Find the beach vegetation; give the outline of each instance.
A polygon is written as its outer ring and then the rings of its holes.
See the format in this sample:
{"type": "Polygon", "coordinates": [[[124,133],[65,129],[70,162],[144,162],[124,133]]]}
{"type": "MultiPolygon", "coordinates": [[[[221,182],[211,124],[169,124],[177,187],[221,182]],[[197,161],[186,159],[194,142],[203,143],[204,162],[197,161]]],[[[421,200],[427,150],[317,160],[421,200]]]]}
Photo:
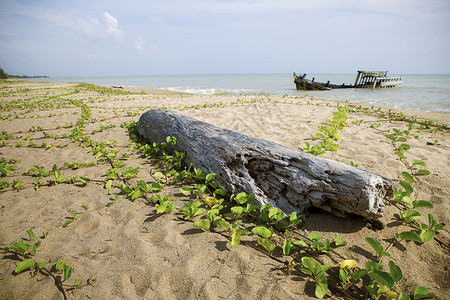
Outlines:
{"type": "Polygon", "coordinates": [[[38,248],[41,244],[40,240],[36,240],[35,233],[31,230],[27,230],[28,238],[23,239],[19,242],[13,243],[10,247],[5,247],[1,250],[6,254],[14,256],[19,262],[14,270],[15,277],[16,276],[30,269],[32,276],[34,276],[39,273],[45,276],[52,277],[59,291],[61,292],[64,299],[68,299],[66,292],[67,289],[72,289],[94,284],[96,279],[92,276],[84,283],[79,279],[70,284],[66,282],[71,278],[72,272],[72,266],[67,264],[67,259],[63,259],[59,258],[56,263],[49,268],[49,261],[37,261],[34,257],[38,248]]]}
{"type": "Polygon", "coordinates": [[[317,156],[321,156],[328,151],[337,152],[339,148],[338,142],[340,138],[338,131],[343,131],[348,125],[347,118],[348,120],[348,114],[354,111],[348,107],[337,104],[337,111],[333,112],[333,118],[326,120],[327,125],[322,125],[318,127],[318,133],[311,135],[311,140],[319,140],[314,146],[305,141],[305,146],[302,150],[307,153],[317,156]]]}
{"type": "MultiPolygon", "coordinates": [[[[31,188],[38,190],[43,187],[50,189],[60,185],[76,184],[81,188],[91,182],[98,184],[110,195],[109,201],[90,210],[85,204],[79,209],[68,208],[68,213],[55,229],[44,233],[38,239],[31,229],[26,231],[28,236],[2,249],[4,253],[14,257],[15,264],[14,275],[19,276],[28,271],[33,275],[41,274],[52,278],[66,300],[66,290],[94,284],[95,279],[68,281],[76,275],[75,268],[68,264],[68,259],[55,257],[40,261],[34,256],[46,237],[76,225],[82,217],[96,211],[105,210],[121,199],[144,201],[153,207],[156,214],[173,214],[183,221],[192,223],[193,227],[219,235],[227,239],[232,247],[245,246],[263,254],[280,266],[289,275],[310,280],[314,285],[314,295],[318,298],[333,296],[349,299],[424,299],[437,297],[427,288],[418,285],[413,292],[405,287],[404,266],[392,259],[394,246],[413,247],[435,240],[444,245],[438,238],[439,231],[445,228],[427,209],[433,209],[432,202],[415,198],[415,189],[423,177],[431,174],[424,161],[418,159],[410,160],[411,139],[419,139],[418,131],[425,135],[426,130],[444,130],[447,126],[430,121],[420,121],[400,113],[384,112],[380,110],[359,110],[397,122],[408,122],[407,128],[391,130],[385,134],[392,147],[392,155],[405,165],[389,203],[399,209],[398,220],[405,227],[386,239],[366,237],[367,247],[361,250],[375,253],[374,258],[364,263],[353,253],[342,249],[347,243],[342,236],[330,236],[326,233],[306,232],[299,229],[304,217],[294,211],[289,215],[268,203],[260,207],[252,203],[253,196],[244,192],[232,194],[218,185],[216,173],[209,173],[186,163],[186,154],[172,150],[177,142],[176,137],[168,137],[161,143],[148,142],[137,133],[135,120],[130,120],[141,111],[152,107],[106,109],[94,105],[107,101],[123,101],[117,95],[133,95],[119,89],[103,88],[87,84],[77,84],[57,95],[39,96],[42,100],[30,101],[15,100],[1,104],[2,111],[22,110],[21,112],[2,116],[2,119],[26,118],[36,123],[46,116],[36,111],[64,108],[75,110],[76,120],[65,120],[53,128],[44,128],[42,124],[33,123],[28,136],[23,138],[17,133],[2,132],[0,145],[7,151],[23,147],[25,140],[35,152],[57,146],[70,145],[93,157],[85,162],[71,161],[51,166],[30,165],[17,169],[18,160],[0,157],[1,192],[31,188]],[[101,133],[115,128],[118,123],[128,134],[128,143],[100,140],[101,133]],[[143,165],[130,164],[130,157],[139,157],[152,167],[145,173],[143,165]],[[180,203],[170,196],[173,191],[173,184],[184,198],[180,203]],[[66,141],[59,145],[35,141],[42,138],[66,141]],[[103,168],[99,177],[86,169],[95,166],[103,168]],[[103,111],[108,117],[92,117],[95,108],[103,111]],[[84,91],[94,92],[92,98],[78,99],[84,91]],[[107,126],[100,122],[111,119],[115,121],[107,126]],[[333,263],[324,263],[329,257],[333,263]],[[422,220],[427,215],[428,221],[422,220]]],[[[339,152],[340,133],[349,126],[348,117],[355,109],[338,104],[332,116],[311,135],[311,142],[306,142],[303,151],[320,157],[328,151],[339,152]]],[[[211,103],[180,107],[180,109],[206,109],[231,105],[261,105],[263,98],[247,100],[240,99],[231,103],[211,103]]],[[[384,123],[378,121],[370,127],[380,131],[384,123]]],[[[16,93],[32,94],[32,90],[22,89],[16,93]]],[[[290,102],[267,99],[272,102],[286,105],[290,102]]],[[[359,127],[364,121],[358,120],[350,123],[359,127]]],[[[53,110],[49,117],[55,117],[53,110]]]]}
{"type": "MultiPolygon", "coordinates": [[[[291,256],[292,261],[286,263],[289,274],[296,270],[310,277],[315,283],[315,296],[322,299],[329,291],[329,280],[331,265],[327,264],[321,265],[314,257],[304,256],[298,261],[299,250],[303,249],[312,254],[332,252],[343,258],[345,258],[333,249],[347,244],[340,235],[331,241],[323,238],[322,234],[311,233],[308,237],[296,231],[295,227],[302,221],[297,213],[293,213],[288,217],[281,211],[269,203],[259,208],[250,204],[252,196],[244,193],[232,194],[228,201],[215,199],[212,194],[207,182],[213,182],[217,175],[213,173],[205,174],[196,168],[191,177],[197,183],[193,187],[183,186],[180,190],[181,194],[198,199],[193,201],[185,201],[179,211],[185,215],[184,220],[193,222],[193,226],[205,230],[216,232],[213,228],[222,228],[221,233],[229,238],[233,247],[248,243],[242,241],[242,236],[255,235],[259,250],[271,257],[277,249],[286,256],[291,256]],[[257,225],[249,228],[245,225],[247,219],[256,221],[257,225]],[[303,236],[303,239],[297,240],[293,235],[303,236]],[[281,225],[285,230],[284,234],[279,231],[281,225]],[[221,215],[222,210],[230,212],[221,215]]],[[[419,241],[420,233],[416,239],[409,233],[400,233],[395,236],[392,243],[385,249],[377,239],[369,237],[365,238],[367,242],[377,254],[378,261],[366,263],[365,269],[358,269],[356,261],[346,260],[352,262],[339,264],[340,269],[337,275],[342,284],[333,288],[345,294],[358,292],[362,295],[367,294],[374,298],[382,296],[388,297],[395,295],[405,299],[410,299],[400,291],[403,276],[400,268],[392,259],[389,263],[389,272],[383,271],[382,257],[390,257],[389,251],[393,245],[402,239],[419,241]],[[365,292],[357,287],[362,284],[365,292]]],[[[430,232],[444,228],[431,217],[427,228],[422,225],[422,241],[432,239],[430,232]]],[[[425,201],[412,200],[412,206],[423,207],[431,206],[425,201]]],[[[412,181],[412,176],[404,175],[406,182],[412,181]]],[[[412,191],[407,187],[408,195],[412,191]]],[[[216,183],[212,183],[215,188],[216,183]]],[[[423,287],[418,287],[419,291],[423,287]]]]}

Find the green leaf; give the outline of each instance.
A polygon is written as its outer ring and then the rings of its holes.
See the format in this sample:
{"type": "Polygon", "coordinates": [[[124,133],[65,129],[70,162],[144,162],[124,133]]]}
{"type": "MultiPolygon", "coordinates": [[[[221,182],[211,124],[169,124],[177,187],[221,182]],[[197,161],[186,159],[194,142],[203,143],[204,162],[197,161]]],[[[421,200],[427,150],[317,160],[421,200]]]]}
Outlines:
{"type": "Polygon", "coordinates": [[[384,253],[384,249],[380,242],[377,239],[369,237],[367,237],[364,239],[368,242],[378,255],[380,255],[383,251],[384,253]]]}
{"type": "Polygon", "coordinates": [[[421,218],[421,213],[415,210],[407,210],[405,211],[401,211],[400,213],[401,217],[405,220],[406,223],[408,223],[420,220],[421,218]]]}
{"type": "Polygon", "coordinates": [[[299,217],[297,212],[295,211],[293,211],[290,216],[290,224],[293,225],[297,225],[302,222],[302,219],[299,217]]]}
{"type": "Polygon", "coordinates": [[[174,207],[173,206],[172,202],[169,200],[165,200],[165,201],[158,205],[157,203],[156,207],[157,205],[157,213],[164,213],[172,211],[174,207]]]}
{"type": "Polygon", "coordinates": [[[46,261],[44,262],[40,264],[39,264],[38,268],[41,269],[42,269],[50,262],[46,261]]]}
{"type": "Polygon", "coordinates": [[[238,216],[240,216],[242,213],[244,209],[243,207],[239,206],[235,206],[231,208],[231,212],[237,215],[238,216]]]}
{"type": "Polygon", "coordinates": [[[413,206],[414,201],[411,197],[405,196],[403,197],[399,200],[399,201],[409,205],[412,206],[413,206]]]}
{"type": "Polygon", "coordinates": [[[269,219],[271,219],[275,216],[277,215],[279,210],[276,208],[272,208],[269,212],[269,219]]]}
{"type": "Polygon", "coordinates": [[[410,145],[406,144],[401,144],[400,147],[400,149],[409,150],[411,148],[410,145]]]}
{"type": "Polygon", "coordinates": [[[391,135],[387,135],[386,137],[391,140],[391,141],[395,143],[397,139],[396,138],[395,136],[391,135]]]}
{"type": "Polygon", "coordinates": [[[406,181],[400,181],[399,183],[405,190],[408,194],[412,194],[413,193],[413,189],[410,183],[406,181]]]}
{"type": "Polygon", "coordinates": [[[437,223],[433,215],[432,214],[428,214],[428,220],[431,227],[435,227],[435,226],[437,223]]]}
{"type": "Polygon", "coordinates": [[[206,175],[206,180],[207,182],[213,180],[215,177],[216,179],[217,174],[213,173],[209,173],[211,174],[206,175]]]}
{"type": "Polygon", "coordinates": [[[378,292],[380,289],[380,288],[377,282],[372,282],[371,284],[367,285],[364,286],[367,291],[368,291],[371,296],[372,294],[372,298],[378,298],[379,294],[378,292]]]}
{"type": "Polygon", "coordinates": [[[63,270],[64,268],[64,281],[68,280],[71,277],[72,267],[67,265],[64,265],[63,270]]]}
{"type": "Polygon", "coordinates": [[[325,278],[324,274],[321,274],[315,278],[316,282],[315,295],[317,298],[321,299],[327,294],[328,286],[326,276],[325,278]]]}
{"type": "Polygon", "coordinates": [[[155,172],[153,176],[155,178],[163,178],[164,176],[165,175],[161,172],[155,172]]]}
{"type": "Polygon", "coordinates": [[[414,165],[426,166],[425,162],[424,162],[420,160],[413,160],[412,163],[414,165]]]}
{"type": "Polygon", "coordinates": [[[30,244],[22,242],[20,242],[12,244],[10,248],[20,253],[25,253],[30,245],[30,244]]]}
{"type": "Polygon", "coordinates": [[[282,246],[284,256],[285,255],[289,255],[290,253],[290,252],[292,245],[292,241],[287,239],[284,239],[283,248],[282,246]]]}
{"type": "Polygon", "coordinates": [[[417,172],[418,175],[429,175],[430,173],[430,171],[426,169],[418,169],[417,172]]]}
{"type": "Polygon", "coordinates": [[[400,267],[397,266],[393,261],[389,261],[389,265],[390,273],[391,276],[394,281],[395,282],[396,282],[400,281],[403,277],[402,271],[401,271],[400,267]]]}
{"type": "Polygon", "coordinates": [[[376,280],[384,285],[389,286],[387,287],[392,288],[394,285],[394,281],[392,278],[389,273],[383,271],[377,270],[375,270],[367,274],[373,279],[376,280]]]}
{"type": "Polygon", "coordinates": [[[184,187],[180,188],[180,192],[186,196],[189,196],[193,190],[194,189],[186,186],[182,186],[184,187]]]}
{"type": "Polygon", "coordinates": [[[407,231],[406,231],[396,234],[397,237],[404,240],[408,240],[415,241],[419,243],[422,243],[422,240],[420,236],[415,232],[407,231]]]}
{"type": "Polygon", "coordinates": [[[401,174],[410,184],[414,183],[414,179],[410,173],[406,172],[401,172],[401,174]]]}
{"type": "Polygon", "coordinates": [[[348,243],[345,241],[341,241],[342,237],[343,236],[338,235],[335,239],[334,242],[336,246],[344,246],[348,243]]]}
{"type": "Polygon", "coordinates": [[[303,267],[299,267],[299,270],[304,273],[311,276],[314,274],[307,268],[303,267]]]}
{"type": "Polygon", "coordinates": [[[389,286],[383,285],[379,288],[378,293],[379,294],[385,294],[390,291],[390,288],[388,287],[389,286]]]}
{"type": "Polygon", "coordinates": [[[307,247],[308,245],[305,241],[301,240],[297,240],[299,241],[295,241],[292,243],[296,246],[301,247],[307,247]]]}
{"type": "Polygon", "coordinates": [[[371,271],[378,270],[382,270],[382,268],[383,268],[381,264],[376,262],[371,261],[367,261],[365,265],[365,269],[370,272],[371,271]]]}
{"type": "Polygon", "coordinates": [[[263,205],[260,208],[260,212],[263,213],[268,212],[270,208],[274,207],[273,206],[272,203],[267,203],[263,205]]]}
{"type": "Polygon", "coordinates": [[[436,224],[434,227],[434,228],[436,231],[441,230],[443,230],[445,227],[445,225],[441,224],[436,224]]]}
{"type": "Polygon", "coordinates": [[[210,228],[210,222],[207,220],[200,220],[193,223],[194,228],[195,227],[205,229],[205,230],[209,230],[210,228]]]}
{"type": "Polygon", "coordinates": [[[248,231],[246,229],[240,228],[236,228],[238,229],[233,229],[232,236],[232,246],[237,247],[240,243],[240,239],[241,235],[246,234],[248,234],[248,231]]]}
{"type": "Polygon", "coordinates": [[[30,239],[34,239],[35,234],[34,233],[32,230],[28,230],[25,232],[27,232],[30,238],[30,239]]]}
{"type": "Polygon", "coordinates": [[[352,280],[355,281],[359,280],[362,277],[366,274],[367,274],[367,270],[365,269],[359,269],[361,270],[356,270],[352,275],[352,280]]]}
{"type": "Polygon", "coordinates": [[[414,208],[421,207],[429,208],[433,208],[433,204],[431,202],[424,200],[414,200],[412,204],[414,208]]]}
{"type": "Polygon", "coordinates": [[[60,271],[66,263],[67,261],[66,259],[62,260],[63,259],[58,259],[58,261],[55,266],[55,269],[58,271],[60,271]]]}
{"type": "Polygon", "coordinates": [[[315,241],[319,241],[321,239],[323,235],[321,234],[318,235],[316,232],[311,232],[310,235],[310,239],[314,240],[315,241]]]}
{"type": "Polygon", "coordinates": [[[241,205],[246,203],[252,199],[253,197],[253,195],[252,194],[248,195],[246,193],[242,192],[242,193],[237,194],[235,201],[241,205]]]}
{"type": "Polygon", "coordinates": [[[192,216],[193,217],[194,217],[204,214],[204,211],[202,209],[198,208],[199,209],[194,209],[192,216]]]}
{"type": "Polygon", "coordinates": [[[247,205],[244,209],[244,212],[249,213],[250,213],[258,209],[258,206],[256,205],[252,205],[254,204],[247,203],[247,205]]]}
{"type": "Polygon", "coordinates": [[[26,259],[22,261],[16,266],[15,273],[19,274],[20,273],[27,269],[31,268],[31,267],[35,266],[36,262],[32,259],[26,259]]]}
{"type": "Polygon", "coordinates": [[[30,249],[32,253],[32,255],[34,255],[37,248],[40,244],[41,242],[39,241],[35,243],[30,249]]]}
{"type": "Polygon", "coordinates": [[[221,219],[218,223],[219,227],[223,227],[228,230],[230,227],[230,223],[226,221],[222,220],[221,219]]]}
{"type": "Polygon", "coordinates": [[[261,225],[260,225],[258,226],[257,226],[252,229],[252,233],[256,234],[257,235],[267,239],[271,237],[273,233],[272,230],[271,230],[265,226],[261,225]]]}
{"type": "Polygon", "coordinates": [[[339,279],[343,282],[345,283],[346,282],[349,280],[348,275],[348,271],[347,271],[344,269],[340,269],[339,272],[339,279]]]}
{"type": "Polygon", "coordinates": [[[415,290],[414,292],[413,299],[416,300],[420,299],[433,298],[437,296],[432,293],[431,293],[429,289],[425,287],[418,286],[415,290]]]}
{"type": "Polygon", "coordinates": [[[426,231],[427,229],[427,225],[423,223],[420,223],[419,225],[419,229],[422,231],[426,231]]]}
{"type": "Polygon", "coordinates": [[[264,238],[258,238],[257,242],[265,248],[269,253],[273,251],[275,249],[276,245],[270,242],[268,239],[264,238]]]}
{"type": "Polygon", "coordinates": [[[85,184],[89,183],[90,179],[85,177],[80,177],[79,180],[84,184],[85,184]]]}
{"type": "Polygon", "coordinates": [[[110,190],[113,184],[113,182],[110,178],[110,181],[109,179],[105,185],[105,188],[109,190],[109,188],[110,190]]]}
{"type": "Polygon", "coordinates": [[[301,262],[315,275],[321,274],[322,270],[319,264],[313,259],[305,256],[306,257],[302,257],[301,262]]]}
{"type": "Polygon", "coordinates": [[[75,286],[80,286],[81,284],[81,280],[77,280],[72,284],[75,286]]]}
{"type": "Polygon", "coordinates": [[[142,196],[143,194],[143,192],[141,190],[137,189],[133,191],[128,194],[128,196],[131,196],[131,200],[133,201],[142,196]]]}
{"type": "Polygon", "coordinates": [[[433,229],[429,229],[431,230],[423,231],[420,233],[420,237],[422,242],[423,243],[427,242],[431,240],[435,237],[435,230],[433,229]]]}
{"type": "Polygon", "coordinates": [[[81,206],[86,212],[88,209],[89,208],[85,205],[81,205],[81,206]]]}
{"type": "Polygon", "coordinates": [[[76,214],[75,210],[71,210],[70,212],[74,220],[76,218],[76,214]]]}
{"type": "Polygon", "coordinates": [[[408,158],[402,153],[404,152],[398,151],[394,151],[394,155],[395,153],[400,159],[404,159],[408,158]]]}
{"type": "Polygon", "coordinates": [[[222,196],[225,196],[226,195],[226,191],[223,189],[216,189],[214,192],[214,194],[222,196]]]}

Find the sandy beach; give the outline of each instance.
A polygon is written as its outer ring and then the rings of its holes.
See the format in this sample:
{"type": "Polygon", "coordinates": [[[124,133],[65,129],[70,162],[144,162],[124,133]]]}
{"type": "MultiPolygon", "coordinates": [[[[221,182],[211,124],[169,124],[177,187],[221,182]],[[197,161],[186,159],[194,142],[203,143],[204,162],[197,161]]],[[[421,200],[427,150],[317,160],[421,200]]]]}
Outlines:
{"type": "MultiPolygon", "coordinates": [[[[17,257],[4,251],[0,264],[0,299],[63,299],[64,295],[71,299],[315,299],[314,281],[296,269],[289,275],[284,262],[293,260],[279,250],[272,253],[273,258],[254,248],[262,248],[251,233],[241,238],[251,246],[243,244],[233,248],[229,239],[222,234],[193,227],[178,210],[189,198],[180,192],[181,182],[167,183],[158,194],[173,198],[174,211],[157,214],[157,207],[141,197],[131,202],[119,189],[120,179],[109,191],[105,186],[110,165],[94,152],[95,143],[103,143],[108,151],[115,150],[124,154],[119,174],[128,168],[139,168],[139,174],[129,182],[143,180],[148,183],[157,181],[153,174],[161,170],[155,161],[144,156],[133,148],[132,136],[124,125],[139,120],[140,115],[152,108],[166,108],[208,123],[261,139],[269,140],[300,151],[305,147],[305,142],[317,144],[312,138],[337,110],[337,105],[348,107],[347,124],[339,133],[338,151],[326,151],[323,156],[393,179],[397,188],[404,172],[409,171],[404,162],[423,161],[430,174],[415,177],[413,199],[430,201],[434,208],[416,207],[423,217],[418,221],[428,225],[428,214],[432,214],[438,223],[448,226],[436,233],[436,238],[424,243],[400,240],[388,249],[390,256],[382,259],[384,270],[389,271],[388,261],[394,261],[401,269],[406,282],[392,289],[411,295],[418,286],[426,287],[439,298],[446,299],[450,294],[450,235],[448,225],[450,219],[450,175],[450,115],[377,106],[321,98],[244,95],[192,95],[144,88],[104,87],[74,83],[48,83],[13,81],[3,81],[0,86],[2,145],[0,149],[3,168],[14,167],[2,173],[0,196],[0,249],[29,238],[26,230],[32,230],[35,236],[30,243],[40,242],[32,259],[39,263],[48,261],[47,270],[63,258],[72,268],[71,277],[65,282],[64,293],[58,289],[53,276],[26,270],[17,275],[14,271],[20,262],[17,257]],[[410,148],[405,151],[406,159],[400,160],[388,135],[395,133],[394,129],[402,132],[410,148]],[[76,176],[90,179],[88,183],[57,182],[53,176],[55,170],[66,179],[76,176]],[[37,165],[53,173],[48,176],[31,176],[37,165]],[[92,284],[75,288],[71,285],[77,280],[92,284]],[[403,116],[416,117],[413,122],[398,120],[403,116]],[[93,143],[87,144],[82,142],[83,136],[91,137],[93,143]],[[82,132],[76,141],[72,140],[77,128],[82,132]]],[[[417,230],[400,222],[400,206],[386,201],[384,216],[379,220],[385,225],[382,230],[359,216],[340,218],[317,209],[310,211],[297,230],[308,237],[312,231],[331,241],[340,235],[347,244],[334,250],[343,257],[356,261],[362,269],[368,261],[378,261],[374,249],[365,241],[366,237],[376,238],[386,250],[398,232],[417,230]]],[[[339,263],[344,259],[330,252],[314,256],[322,264],[330,264],[328,299],[349,299],[342,293],[337,292],[339,263]]],[[[257,223],[247,223],[247,228],[251,229],[257,223]]]]}

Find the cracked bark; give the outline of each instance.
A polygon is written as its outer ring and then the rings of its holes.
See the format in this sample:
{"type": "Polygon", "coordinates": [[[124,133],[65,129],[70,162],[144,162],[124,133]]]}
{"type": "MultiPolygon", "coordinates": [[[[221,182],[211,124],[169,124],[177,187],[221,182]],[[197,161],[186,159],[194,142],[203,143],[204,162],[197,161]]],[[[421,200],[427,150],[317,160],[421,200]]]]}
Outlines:
{"type": "Polygon", "coordinates": [[[310,155],[269,141],[257,139],[184,116],[173,111],[161,110],[150,110],[142,115],[137,124],[137,131],[149,141],[159,143],[164,142],[167,136],[177,137],[177,143],[174,150],[186,152],[187,162],[207,173],[217,173],[216,181],[230,193],[238,193],[243,191],[254,196],[255,203],[259,205],[270,203],[288,213],[295,211],[303,213],[311,206],[317,207],[341,217],[351,213],[373,220],[382,216],[384,209],[383,199],[393,193],[393,184],[391,180],[380,175],[331,160],[310,155]]]}

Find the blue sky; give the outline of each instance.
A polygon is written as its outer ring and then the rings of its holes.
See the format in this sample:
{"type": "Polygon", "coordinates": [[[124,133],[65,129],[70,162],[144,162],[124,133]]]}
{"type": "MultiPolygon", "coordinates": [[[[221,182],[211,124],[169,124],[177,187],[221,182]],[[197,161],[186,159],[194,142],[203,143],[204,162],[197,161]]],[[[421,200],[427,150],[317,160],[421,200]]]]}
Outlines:
{"type": "Polygon", "coordinates": [[[440,0],[246,0],[242,1],[226,0],[129,0],[125,1],[103,0],[0,0],[0,66],[9,74],[64,76],[80,76],[245,73],[289,73],[294,71],[309,73],[353,73],[360,69],[387,70],[391,73],[450,73],[450,0],[440,0]]]}

